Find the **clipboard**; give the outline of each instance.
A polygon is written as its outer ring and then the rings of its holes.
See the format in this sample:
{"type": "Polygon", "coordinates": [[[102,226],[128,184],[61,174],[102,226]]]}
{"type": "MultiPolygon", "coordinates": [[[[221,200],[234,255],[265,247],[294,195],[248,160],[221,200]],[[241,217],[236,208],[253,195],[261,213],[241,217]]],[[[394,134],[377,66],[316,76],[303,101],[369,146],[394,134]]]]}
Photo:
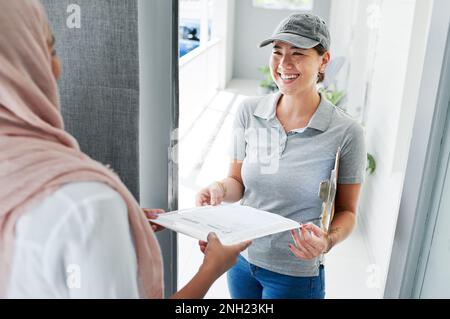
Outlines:
{"type": "Polygon", "coordinates": [[[322,201],[322,208],[321,223],[322,229],[326,232],[328,232],[329,227],[333,219],[335,210],[335,198],[337,190],[337,183],[338,179],[341,150],[341,147],[339,147],[336,154],[334,169],[331,172],[329,180],[324,181],[320,184],[319,193],[319,197],[322,201]]]}

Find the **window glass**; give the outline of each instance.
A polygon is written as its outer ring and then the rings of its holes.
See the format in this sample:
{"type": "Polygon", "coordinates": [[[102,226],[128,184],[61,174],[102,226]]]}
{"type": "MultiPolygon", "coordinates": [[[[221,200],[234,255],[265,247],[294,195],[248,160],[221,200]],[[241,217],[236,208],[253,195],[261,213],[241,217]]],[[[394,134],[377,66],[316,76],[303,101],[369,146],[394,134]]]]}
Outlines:
{"type": "Polygon", "coordinates": [[[253,5],[256,7],[264,8],[269,9],[278,9],[299,10],[312,10],[313,8],[313,4],[314,0],[253,0],[253,5]]]}
{"type": "Polygon", "coordinates": [[[210,41],[212,37],[212,16],[214,5],[214,0],[180,0],[180,11],[179,36],[180,58],[185,55],[210,41]]]}

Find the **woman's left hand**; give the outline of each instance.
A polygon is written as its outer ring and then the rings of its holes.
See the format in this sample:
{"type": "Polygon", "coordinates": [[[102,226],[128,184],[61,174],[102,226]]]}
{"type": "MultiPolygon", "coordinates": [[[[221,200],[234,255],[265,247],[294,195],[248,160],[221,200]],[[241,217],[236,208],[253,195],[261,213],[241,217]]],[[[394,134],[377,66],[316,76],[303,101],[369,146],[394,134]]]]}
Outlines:
{"type": "Polygon", "coordinates": [[[298,230],[292,230],[291,233],[295,243],[295,246],[289,243],[289,248],[294,255],[300,259],[306,260],[310,260],[315,258],[323,254],[328,248],[328,244],[327,233],[317,226],[311,223],[304,225],[298,230]]]}
{"type": "MultiPolygon", "coordinates": [[[[159,214],[161,214],[165,213],[165,211],[161,209],[146,209],[144,208],[143,210],[145,214],[148,219],[152,219],[154,220],[158,218],[159,214]]],[[[164,227],[150,222],[152,228],[154,232],[159,232],[165,229],[164,227]]]]}

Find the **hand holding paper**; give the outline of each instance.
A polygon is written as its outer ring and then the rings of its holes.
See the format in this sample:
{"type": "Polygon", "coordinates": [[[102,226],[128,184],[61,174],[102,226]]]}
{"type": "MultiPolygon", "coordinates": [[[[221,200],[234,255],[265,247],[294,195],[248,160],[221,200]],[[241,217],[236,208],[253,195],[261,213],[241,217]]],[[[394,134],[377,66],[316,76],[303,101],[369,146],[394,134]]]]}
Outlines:
{"type": "Polygon", "coordinates": [[[144,209],[146,208],[142,209],[146,215],[146,216],[150,221],[151,226],[154,232],[159,232],[165,229],[166,228],[162,226],[157,224],[154,224],[152,221],[156,220],[159,216],[161,214],[165,213],[165,211],[161,209],[144,209]]]}
{"type": "Polygon", "coordinates": [[[327,233],[317,226],[311,223],[304,225],[298,230],[292,230],[291,232],[295,245],[289,244],[289,248],[294,255],[300,259],[305,260],[310,260],[320,256],[328,249],[327,233]]]}
{"type": "Polygon", "coordinates": [[[208,242],[201,242],[205,244],[203,244],[201,249],[205,256],[204,258],[203,267],[213,270],[215,270],[215,275],[219,277],[235,264],[240,253],[246,249],[251,245],[251,241],[247,241],[236,244],[235,245],[225,246],[221,243],[219,239],[215,233],[210,233],[207,238],[208,242]]]}

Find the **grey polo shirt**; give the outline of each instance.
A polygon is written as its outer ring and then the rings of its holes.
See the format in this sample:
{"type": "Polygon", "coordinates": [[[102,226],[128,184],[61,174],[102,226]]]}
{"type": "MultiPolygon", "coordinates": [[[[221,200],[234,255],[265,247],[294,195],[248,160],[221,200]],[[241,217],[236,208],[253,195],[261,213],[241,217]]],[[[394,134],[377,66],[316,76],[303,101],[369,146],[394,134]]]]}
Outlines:
{"type": "MultiPolygon", "coordinates": [[[[321,96],[320,105],[306,128],[291,131],[287,135],[276,115],[276,108],[282,93],[246,99],[239,108],[235,118],[233,140],[230,149],[230,155],[232,159],[243,161],[242,174],[245,190],[241,204],[274,213],[304,223],[312,222],[319,226],[322,207],[322,203],[318,196],[320,183],[328,179],[333,168],[337,149],[341,146],[341,154],[338,184],[360,184],[364,181],[366,162],[366,154],[363,128],[356,122],[321,96]]],[[[282,274],[299,277],[317,276],[319,272],[320,258],[309,261],[297,259],[288,248],[288,244],[293,242],[289,231],[254,240],[244,256],[251,264],[282,274]]]]}

